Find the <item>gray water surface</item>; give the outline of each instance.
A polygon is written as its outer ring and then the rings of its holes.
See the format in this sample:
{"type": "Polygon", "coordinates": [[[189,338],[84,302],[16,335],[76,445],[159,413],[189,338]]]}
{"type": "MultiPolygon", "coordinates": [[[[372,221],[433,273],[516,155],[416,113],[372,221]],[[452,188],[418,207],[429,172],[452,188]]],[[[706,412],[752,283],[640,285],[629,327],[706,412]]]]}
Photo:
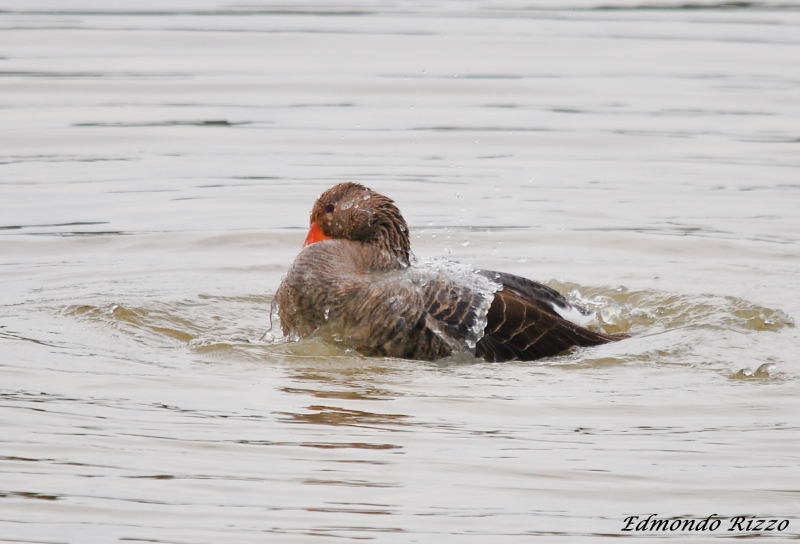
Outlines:
{"type": "MultiPolygon", "coordinates": [[[[796,540],[800,534],[800,413],[798,409],[800,289],[800,15],[799,3],[475,2],[402,2],[294,4],[195,2],[0,2],[0,541],[215,543],[284,542],[495,542],[649,540],[656,534],[621,532],[628,515],[690,518],[752,516],[792,520],[772,541],[796,540]],[[362,357],[316,341],[286,342],[270,324],[271,297],[302,244],[312,203],[321,190],[349,179],[394,198],[411,226],[413,250],[420,257],[445,257],[542,281],[597,312],[600,328],[633,334],[623,342],[527,363],[490,364],[463,358],[434,363],[362,357]]],[[[696,543],[734,536],[726,520],[718,532],[664,534],[696,543]]]]}

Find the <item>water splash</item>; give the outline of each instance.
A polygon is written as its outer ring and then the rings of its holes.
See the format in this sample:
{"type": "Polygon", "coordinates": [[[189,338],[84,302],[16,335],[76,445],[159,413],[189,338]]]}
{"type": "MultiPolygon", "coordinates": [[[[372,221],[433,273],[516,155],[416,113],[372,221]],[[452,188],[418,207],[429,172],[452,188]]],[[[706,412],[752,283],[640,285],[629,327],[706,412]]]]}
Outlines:
{"type": "Polygon", "coordinates": [[[773,378],[778,366],[774,363],[764,363],[758,367],[755,371],[746,368],[742,369],[730,376],[730,379],[735,380],[748,380],[752,379],[759,380],[765,380],[773,378]]]}
{"type": "Polygon", "coordinates": [[[551,281],[546,284],[565,294],[570,301],[596,312],[604,330],[611,332],[641,332],[682,328],[753,331],[775,331],[796,326],[793,319],[781,310],[763,307],[735,297],[712,295],[687,295],[651,290],[630,290],[624,287],[588,287],[566,282],[551,281]]]}
{"type": "Polygon", "coordinates": [[[467,324],[466,346],[470,351],[474,350],[477,343],[483,336],[487,321],[488,311],[494,297],[494,293],[501,288],[501,284],[478,273],[470,266],[451,260],[440,258],[416,260],[405,272],[407,278],[422,288],[432,285],[440,286],[445,285],[457,292],[461,292],[464,297],[473,296],[473,303],[470,309],[467,324]]]}
{"type": "MultiPolygon", "coordinates": [[[[724,345],[735,341],[736,335],[778,331],[796,326],[791,317],[779,310],[767,308],[733,297],[709,295],[687,295],[650,290],[632,290],[622,287],[593,287],[553,281],[547,284],[566,295],[569,301],[593,311],[597,316],[597,326],[608,333],[625,332],[633,334],[632,338],[606,348],[599,359],[579,350],[564,361],[573,367],[637,363],[663,365],[681,361],[706,367],[717,366],[732,379],[765,379],[774,377],[775,368],[769,363],[755,370],[743,369],[731,375],[730,362],[725,358],[715,361],[699,355],[695,356],[696,346],[714,338],[729,338],[724,345]]],[[[201,295],[174,301],[119,301],[67,306],[60,313],[113,330],[137,342],[160,348],[172,349],[182,346],[202,356],[243,358],[257,360],[293,353],[304,355],[305,341],[284,337],[276,325],[264,333],[265,321],[277,311],[270,295],[236,296],[235,297],[201,295]]],[[[470,266],[444,259],[414,260],[409,268],[396,272],[397,276],[423,290],[445,277],[455,289],[476,293],[465,344],[466,350],[473,350],[483,334],[489,306],[500,284],[476,273],[470,266]]],[[[333,342],[326,353],[332,356],[345,355],[333,342]]],[[[316,347],[310,351],[318,354],[322,348],[316,347]]]]}

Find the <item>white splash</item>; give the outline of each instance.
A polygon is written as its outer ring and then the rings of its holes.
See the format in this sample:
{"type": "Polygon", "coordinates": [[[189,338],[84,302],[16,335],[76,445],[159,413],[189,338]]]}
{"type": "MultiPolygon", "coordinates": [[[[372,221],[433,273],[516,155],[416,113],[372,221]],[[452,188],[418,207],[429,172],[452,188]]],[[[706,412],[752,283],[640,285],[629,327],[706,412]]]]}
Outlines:
{"type": "Polygon", "coordinates": [[[408,278],[422,289],[431,280],[445,281],[456,288],[471,292],[475,295],[475,301],[470,309],[468,328],[469,332],[464,340],[466,347],[470,350],[474,350],[479,340],[483,337],[487,322],[487,314],[496,292],[502,288],[501,284],[484,276],[468,265],[445,259],[425,259],[413,262],[406,272],[408,278]]]}

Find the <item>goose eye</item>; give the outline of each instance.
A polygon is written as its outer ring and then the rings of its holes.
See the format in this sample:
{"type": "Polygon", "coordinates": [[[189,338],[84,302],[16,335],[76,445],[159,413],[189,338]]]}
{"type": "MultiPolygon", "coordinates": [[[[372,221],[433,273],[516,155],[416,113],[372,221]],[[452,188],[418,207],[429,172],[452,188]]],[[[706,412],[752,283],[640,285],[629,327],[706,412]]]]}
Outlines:
{"type": "Polygon", "coordinates": [[[327,206],[326,204],[325,211],[327,213],[331,213],[334,211],[335,207],[333,204],[328,204],[327,206]]]}

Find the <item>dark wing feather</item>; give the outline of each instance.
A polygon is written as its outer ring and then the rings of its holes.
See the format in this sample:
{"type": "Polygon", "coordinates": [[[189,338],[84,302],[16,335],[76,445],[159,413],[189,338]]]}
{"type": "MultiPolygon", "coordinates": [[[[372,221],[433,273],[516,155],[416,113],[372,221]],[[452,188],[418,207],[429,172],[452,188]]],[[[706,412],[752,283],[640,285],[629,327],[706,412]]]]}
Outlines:
{"type": "Polygon", "coordinates": [[[487,277],[502,284],[502,289],[496,293],[487,316],[487,324],[483,337],[476,346],[476,355],[489,361],[532,360],[557,355],[575,346],[593,346],[620,339],[615,337],[587,329],[564,319],[555,312],[553,305],[566,309],[572,307],[586,313],[582,308],[572,305],[559,293],[548,287],[514,275],[489,271],[479,271],[487,277]]]}
{"type": "Polygon", "coordinates": [[[439,337],[446,341],[454,351],[463,347],[468,338],[472,337],[473,344],[477,339],[476,332],[479,328],[479,308],[481,301],[480,295],[466,286],[443,280],[434,280],[427,283],[424,295],[426,320],[429,328],[437,333],[439,337]]]}

